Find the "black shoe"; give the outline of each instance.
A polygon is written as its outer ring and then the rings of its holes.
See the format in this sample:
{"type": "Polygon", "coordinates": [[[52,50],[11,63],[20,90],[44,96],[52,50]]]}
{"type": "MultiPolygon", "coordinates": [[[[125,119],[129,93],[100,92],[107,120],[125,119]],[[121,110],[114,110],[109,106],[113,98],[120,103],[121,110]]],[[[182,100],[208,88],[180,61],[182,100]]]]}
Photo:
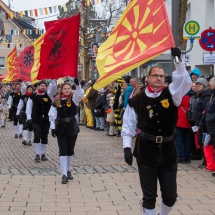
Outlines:
{"type": "Polygon", "coordinates": [[[98,131],[104,131],[104,129],[98,129],[98,131]]]}
{"type": "Polygon", "coordinates": [[[22,132],[20,135],[19,133],[19,138],[22,138],[23,137],[22,132]]]}
{"type": "Polygon", "coordinates": [[[27,141],[25,140],[23,140],[22,143],[23,145],[27,145],[27,141]]]}
{"type": "Polygon", "coordinates": [[[18,138],[18,134],[15,134],[15,138],[18,138]]]}
{"type": "Polygon", "coordinates": [[[191,160],[185,160],[185,163],[191,163],[191,160]]]}
{"type": "Polygon", "coordinates": [[[35,158],[35,162],[39,162],[40,160],[40,156],[37,154],[35,158]]]}
{"type": "Polygon", "coordinates": [[[67,174],[68,180],[73,180],[73,177],[70,171],[68,171],[67,174]]]}
{"type": "Polygon", "coordinates": [[[212,173],[212,176],[215,177],[215,173],[212,173]]]}
{"type": "Polygon", "coordinates": [[[62,180],[62,184],[67,184],[68,182],[68,178],[64,175],[63,174],[62,180]]]}
{"type": "Polygon", "coordinates": [[[32,144],[30,140],[28,143],[28,146],[32,146],[32,144]]]}
{"type": "Polygon", "coordinates": [[[47,161],[48,160],[45,155],[44,153],[41,157],[42,162],[43,161],[47,161]]]}
{"type": "Polygon", "coordinates": [[[199,152],[197,155],[197,153],[191,157],[191,160],[202,160],[202,156],[200,154],[199,156],[199,152]]]}
{"type": "Polygon", "coordinates": [[[3,128],[5,128],[5,126],[0,126],[3,128]]]}
{"type": "Polygon", "coordinates": [[[179,158],[178,163],[184,164],[185,162],[185,161],[180,159],[179,158]]]}

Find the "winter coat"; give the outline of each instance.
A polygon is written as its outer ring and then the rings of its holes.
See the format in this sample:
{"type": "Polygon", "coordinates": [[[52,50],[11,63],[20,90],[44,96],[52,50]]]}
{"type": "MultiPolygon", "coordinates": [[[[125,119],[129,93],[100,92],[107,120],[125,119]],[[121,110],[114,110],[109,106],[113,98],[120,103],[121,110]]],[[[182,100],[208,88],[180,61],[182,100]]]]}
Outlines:
{"type": "Polygon", "coordinates": [[[130,83],[127,85],[127,87],[124,94],[124,108],[126,108],[128,103],[128,99],[129,99],[131,94],[133,90],[133,88],[130,83]]]}
{"type": "Polygon", "coordinates": [[[189,95],[185,95],[182,99],[180,106],[178,108],[178,118],[177,125],[175,126],[182,128],[189,128],[191,127],[191,123],[188,119],[186,113],[188,111],[189,105],[190,97],[189,95]]]}
{"type": "Polygon", "coordinates": [[[96,100],[98,95],[98,91],[96,90],[92,87],[91,88],[88,95],[86,96],[88,100],[87,106],[90,110],[94,110],[96,105],[96,100]]]}
{"type": "MultiPolygon", "coordinates": [[[[208,105],[208,107],[205,118],[206,124],[207,133],[211,135],[215,135],[215,99],[214,97],[212,101],[212,103],[211,101],[208,105]]],[[[215,97],[215,95],[213,96],[215,97]]]]}
{"type": "MultiPolygon", "coordinates": [[[[194,104],[194,115],[195,125],[199,126],[201,120],[203,115],[202,115],[204,110],[205,111],[207,107],[207,105],[210,99],[212,92],[211,93],[210,89],[206,89],[201,93],[199,94],[194,104]]],[[[201,122],[204,123],[204,121],[201,122]]]]}
{"type": "Polygon", "coordinates": [[[103,106],[104,104],[103,100],[104,102],[104,94],[100,94],[97,96],[95,108],[94,113],[95,111],[95,117],[103,117],[105,116],[105,112],[103,106]]]}
{"type": "MultiPolygon", "coordinates": [[[[201,74],[200,70],[197,68],[195,68],[195,69],[191,71],[189,75],[190,75],[190,77],[194,74],[199,78],[201,74]]],[[[192,78],[191,77],[191,79],[192,79],[192,78]]]]}

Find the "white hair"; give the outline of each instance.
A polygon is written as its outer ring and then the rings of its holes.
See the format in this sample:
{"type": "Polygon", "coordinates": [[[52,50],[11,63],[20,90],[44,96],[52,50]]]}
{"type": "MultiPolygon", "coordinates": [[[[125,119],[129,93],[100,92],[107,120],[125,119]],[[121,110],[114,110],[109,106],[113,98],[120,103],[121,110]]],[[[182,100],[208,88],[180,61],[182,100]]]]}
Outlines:
{"type": "Polygon", "coordinates": [[[210,86],[215,87],[215,77],[213,77],[210,81],[210,83],[209,81],[210,86]]]}

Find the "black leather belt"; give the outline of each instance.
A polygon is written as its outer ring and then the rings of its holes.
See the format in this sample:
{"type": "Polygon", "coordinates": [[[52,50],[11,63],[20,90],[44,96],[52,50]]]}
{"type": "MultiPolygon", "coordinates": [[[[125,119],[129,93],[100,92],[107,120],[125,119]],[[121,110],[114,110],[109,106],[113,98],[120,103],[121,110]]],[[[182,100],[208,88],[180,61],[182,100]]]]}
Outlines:
{"type": "Polygon", "coordinates": [[[68,118],[59,119],[60,122],[69,122],[75,118],[66,117],[68,118]]]}
{"type": "Polygon", "coordinates": [[[169,137],[157,136],[151,135],[142,131],[141,131],[140,135],[145,138],[156,143],[169,142],[173,140],[174,140],[174,135],[173,135],[169,137]]]}

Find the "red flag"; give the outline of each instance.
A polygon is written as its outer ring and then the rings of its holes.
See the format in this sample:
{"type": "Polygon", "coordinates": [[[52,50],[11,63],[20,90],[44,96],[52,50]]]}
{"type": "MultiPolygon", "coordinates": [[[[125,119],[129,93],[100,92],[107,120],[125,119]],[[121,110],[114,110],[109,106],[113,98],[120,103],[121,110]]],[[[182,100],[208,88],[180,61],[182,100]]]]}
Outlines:
{"type": "Polygon", "coordinates": [[[27,46],[21,53],[19,57],[20,76],[20,78],[24,81],[31,81],[31,71],[34,64],[34,46],[27,46]]]}
{"type": "Polygon", "coordinates": [[[41,46],[40,69],[38,74],[37,79],[41,80],[42,79],[55,79],[66,76],[76,77],[77,75],[78,52],[79,42],[79,34],[80,18],[80,14],[79,14],[72,17],[50,22],[45,22],[46,34],[44,38],[44,42],[41,46]]]}

